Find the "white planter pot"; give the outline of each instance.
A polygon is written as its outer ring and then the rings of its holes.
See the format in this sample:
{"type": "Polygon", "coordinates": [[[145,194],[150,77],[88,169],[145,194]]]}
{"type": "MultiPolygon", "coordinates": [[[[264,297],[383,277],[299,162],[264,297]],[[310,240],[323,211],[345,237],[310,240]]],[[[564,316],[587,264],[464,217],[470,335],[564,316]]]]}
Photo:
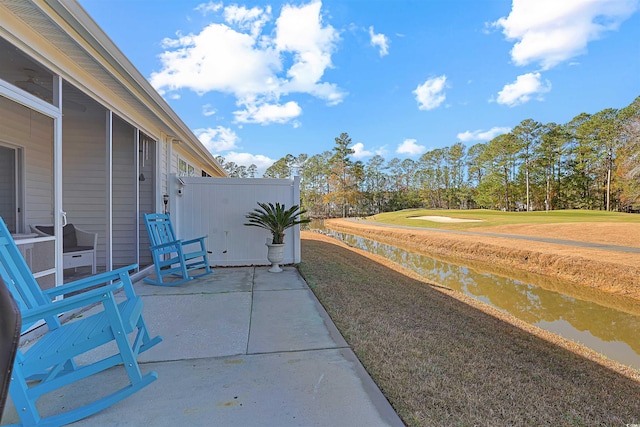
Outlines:
{"type": "Polygon", "coordinates": [[[279,265],[279,264],[283,262],[284,258],[284,244],[275,244],[267,243],[268,251],[267,257],[268,261],[272,263],[272,267],[269,270],[269,272],[281,272],[282,270],[279,265]]]}

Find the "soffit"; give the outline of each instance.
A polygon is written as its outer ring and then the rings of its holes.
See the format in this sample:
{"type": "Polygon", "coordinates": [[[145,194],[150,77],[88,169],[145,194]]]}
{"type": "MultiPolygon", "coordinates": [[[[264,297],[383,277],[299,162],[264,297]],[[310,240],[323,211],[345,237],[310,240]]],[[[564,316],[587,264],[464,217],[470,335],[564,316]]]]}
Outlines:
{"type": "Polygon", "coordinates": [[[126,111],[132,109],[143,115],[146,122],[163,131],[171,133],[170,129],[143,103],[126,87],[120,82],[101,64],[82,47],[34,2],[21,0],[3,0],[1,4],[15,16],[56,49],[56,55],[61,55],[67,58],[69,63],[73,64],[76,70],[82,70],[81,75],[67,68],[53,58],[47,58],[53,63],[45,64],[68,81],[80,88],[99,102],[103,104],[108,103],[112,105],[104,105],[126,118],[130,117],[126,111]],[[98,93],[104,89],[112,94],[98,93]]]}

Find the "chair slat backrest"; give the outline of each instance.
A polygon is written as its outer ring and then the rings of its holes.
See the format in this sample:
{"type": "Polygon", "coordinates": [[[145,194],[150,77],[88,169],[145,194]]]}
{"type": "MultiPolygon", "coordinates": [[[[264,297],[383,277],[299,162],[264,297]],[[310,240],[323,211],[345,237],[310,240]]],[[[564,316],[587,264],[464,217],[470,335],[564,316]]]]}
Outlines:
{"type": "Polygon", "coordinates": [[[160,214],[155,213],[151,214],[143,214],[143,216],[149,237],[151,246],[152,246],[174,242],[178,240],[176,237],[169,214],[160,214]]]}
{"type": "MultiPolygon", "coordinates": [[[[1,216],[0,218],[0,275],[12,294],[20,310],[23,311],[27,309],[38,307],[51,303],[51,301],[45,296],[30,270],[27,264],[10,234],[1,216]]],[[[23,331],[32,325],[28,324],[23,326],[23,331]]]]}

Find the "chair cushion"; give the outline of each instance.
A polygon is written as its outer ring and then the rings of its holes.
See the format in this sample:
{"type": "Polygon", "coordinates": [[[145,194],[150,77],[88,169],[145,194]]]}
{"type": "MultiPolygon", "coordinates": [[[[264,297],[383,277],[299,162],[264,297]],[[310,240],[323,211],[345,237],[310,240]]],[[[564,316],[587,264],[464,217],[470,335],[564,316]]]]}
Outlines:
{"type": "Polygon", "coordinates": [[[43,233],[52,236],[54,235],[53,226],[42,226],[38,225],[38,226],[34,227],[43,233]]]}
{"type": "MultiPolygon", "coordinates": [[[[72,252],[71,248],[77,248],[77,238],[74,225],[72,224],[68,224],[63,227],[63,252],[72,252]]],[[[37,229],[42,232],[49,235],[54,235],[53,226],[36,226],[37,229]]],[[[76,249],[72,251],[93,249],[94,248],[89,248],[85,249],[76,249]]]]}
{"type": "Polygon", "coordinates": [[[69,248],[77,247],[77,239],[74,224],[68,224],[63,227],[63,252],[67,252],[69,248]]]}

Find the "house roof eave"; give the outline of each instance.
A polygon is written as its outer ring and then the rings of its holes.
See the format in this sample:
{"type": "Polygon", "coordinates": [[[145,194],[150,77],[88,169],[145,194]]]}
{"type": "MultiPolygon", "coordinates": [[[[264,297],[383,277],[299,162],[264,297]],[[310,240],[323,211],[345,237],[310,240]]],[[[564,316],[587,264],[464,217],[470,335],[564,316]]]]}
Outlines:
{"type": "Polygon", "coordinates": [[[226,172],[199,140],[190,129],[161,96],[98,25],[75,0],[39,0],[42,4],[53,10],[61,19],[74,30],[75,34],[69,34],[70,37],[81,38],[82,44],[90,48],[85,51],[99,62],[136,97],[143,102],[169,127],[176,138],[185,142],[200,156],[208,162],[210,167],[223,177],[229,176],[226,172]]]}

